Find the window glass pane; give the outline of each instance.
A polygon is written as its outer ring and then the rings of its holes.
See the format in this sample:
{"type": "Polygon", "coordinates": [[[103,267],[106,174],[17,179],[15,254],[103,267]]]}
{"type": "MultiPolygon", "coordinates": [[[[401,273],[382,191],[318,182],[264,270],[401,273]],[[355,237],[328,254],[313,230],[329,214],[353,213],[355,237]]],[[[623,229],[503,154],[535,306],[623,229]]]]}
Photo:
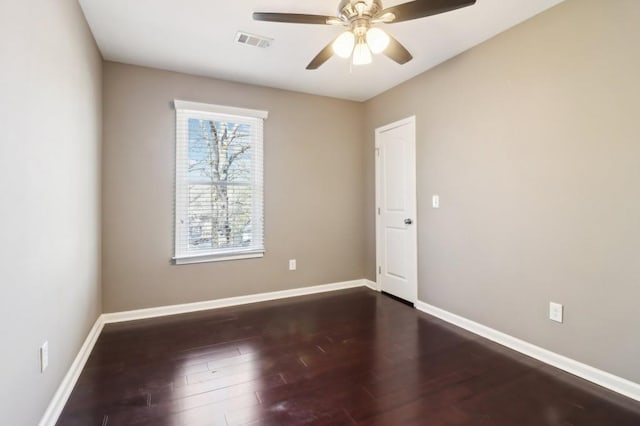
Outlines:
{"type": "Polygon", "coordinates": [[[176,182],[175,215],[175,258],[177,263],[186,263],[226,259],[245,256],[257,257],[264,252],[263,186],[263,122],[268,112],[215,105],[202,104],[176,100],[176,182]]]}
{"type": "Polygon", "coordinates": [[[223,249],[249,247],[252,243],[253,191],[252,187],[254,154],[252,129],[250,124],[228,120],[213,120],[190,118],[188,122],[188,241],[189,251],[209,251],[213,249],[223,249]]]}
{"type": "Polygon", "coordinates": [[[243,185],[209,185],[189,184],[189,250],[206,250],[223,248],[246,247],[250,246],[253,238],[251,225],[252,219],[253,195],[250,187],[243,185]]]}

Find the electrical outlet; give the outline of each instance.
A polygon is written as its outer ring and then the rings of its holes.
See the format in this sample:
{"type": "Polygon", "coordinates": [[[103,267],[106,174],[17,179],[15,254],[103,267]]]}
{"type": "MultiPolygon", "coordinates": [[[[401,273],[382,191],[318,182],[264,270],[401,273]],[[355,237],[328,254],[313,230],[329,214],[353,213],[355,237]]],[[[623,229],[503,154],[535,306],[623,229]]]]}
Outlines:
{"type": "Polygon", "coordinates": [[[432,198],[432,206],[435,210],[436,209],[440,208],[440,202],[439,195],[433,195],[432,198]]]}
{"type": "Polygon", "coordinates": [[[40,350],[40,361],[41,373],[42,373],[47,369],[49,361],[49,358],[48,341],[46,341],[41,345],[40,350]]]}
{"type": "Polygon", "coordinates": [[[296,270],[297,268],[297,264],[296,259],[290,259],[289,262],[289,270],[292,271],[296,270]]]}
{"type": "Polygon", "coordinates": [[[555,321],[561,323],[563,322],[563,305],[558,303],[550,302],[549,307],[549,319],[553,321],[555,321]]]}

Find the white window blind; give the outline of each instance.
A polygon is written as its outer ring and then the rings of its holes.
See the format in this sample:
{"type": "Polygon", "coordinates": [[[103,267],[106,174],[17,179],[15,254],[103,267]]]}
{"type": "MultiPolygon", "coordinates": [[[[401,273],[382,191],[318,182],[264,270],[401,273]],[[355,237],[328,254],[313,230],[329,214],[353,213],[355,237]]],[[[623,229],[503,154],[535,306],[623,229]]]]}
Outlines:
{"type": "Polygon", "coordinates": [[[263,121],[267,116],[267,112],[176,100],[176,187],[175,210],[175,260],[177,264],[263,256],[264,251],[263,220],[263,121]]]}

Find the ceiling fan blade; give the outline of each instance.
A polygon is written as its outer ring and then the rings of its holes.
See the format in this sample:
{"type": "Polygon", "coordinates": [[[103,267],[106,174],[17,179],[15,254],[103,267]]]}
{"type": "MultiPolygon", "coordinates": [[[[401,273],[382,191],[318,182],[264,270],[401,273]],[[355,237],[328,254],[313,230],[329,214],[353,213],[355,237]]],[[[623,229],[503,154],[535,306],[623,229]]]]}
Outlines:
{"type": "Polygon", "coordinates": [[[401,22],[439,14],[476,4],[476,0],[415,0],[385,9],[379,14],[381,16],[387,13],[392,13],[396,16],[392,23],[401,22]]]}
{"type": "Polygon", "coordinates": [[[316,15],[302,14],[280,13],[254,12],[253,17],[254,20],[262,21],[286,23],[309,24],[320,24],[322,25],[329,24],[329,20],[334,20],[337,18],[330,16],[316,15]]]}
{"type": "Polygon", "coordinates": [[[414,58],[409,51],[399,42],[396,39],[389,35],[390,40],[387,48],[383,52],[385,55],[399,64],[404,64],[408,62],[414,58]]]}
{"type": "Polygon", "coordinates": [[[332,47],[333,41],[332,41],[315,56],[311,62],[307,65],[306,70],[314,70],[318,68],[322,65],[333,56],[334,52],[332,47]]]}

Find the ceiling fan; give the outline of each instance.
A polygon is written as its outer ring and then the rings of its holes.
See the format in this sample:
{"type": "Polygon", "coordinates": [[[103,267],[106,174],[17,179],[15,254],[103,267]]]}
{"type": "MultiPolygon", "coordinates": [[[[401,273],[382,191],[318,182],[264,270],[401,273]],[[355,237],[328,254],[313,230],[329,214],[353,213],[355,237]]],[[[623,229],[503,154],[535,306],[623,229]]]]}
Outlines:
{"type": "Polygon", "coordinates": [[[353,65],[369,64],[372,60],[372,54],[382,53],[399,64],[405,64],[413,58],[411,54],[401,43],[375,25],[380,24],[388,24],[402,22],[443,13],[475,4],[477,0],[416,0],[387,8],[383,8],[381,0],[341,0],[338,6],[338,16],[331,16],[289,13],[253,12],[253,20],[286,23],[331,25],[343,26],[349,28],[319,52],[305,68],[311,70],[317,69],[335,54],[344,58],[352,57],[353,65]]]}

